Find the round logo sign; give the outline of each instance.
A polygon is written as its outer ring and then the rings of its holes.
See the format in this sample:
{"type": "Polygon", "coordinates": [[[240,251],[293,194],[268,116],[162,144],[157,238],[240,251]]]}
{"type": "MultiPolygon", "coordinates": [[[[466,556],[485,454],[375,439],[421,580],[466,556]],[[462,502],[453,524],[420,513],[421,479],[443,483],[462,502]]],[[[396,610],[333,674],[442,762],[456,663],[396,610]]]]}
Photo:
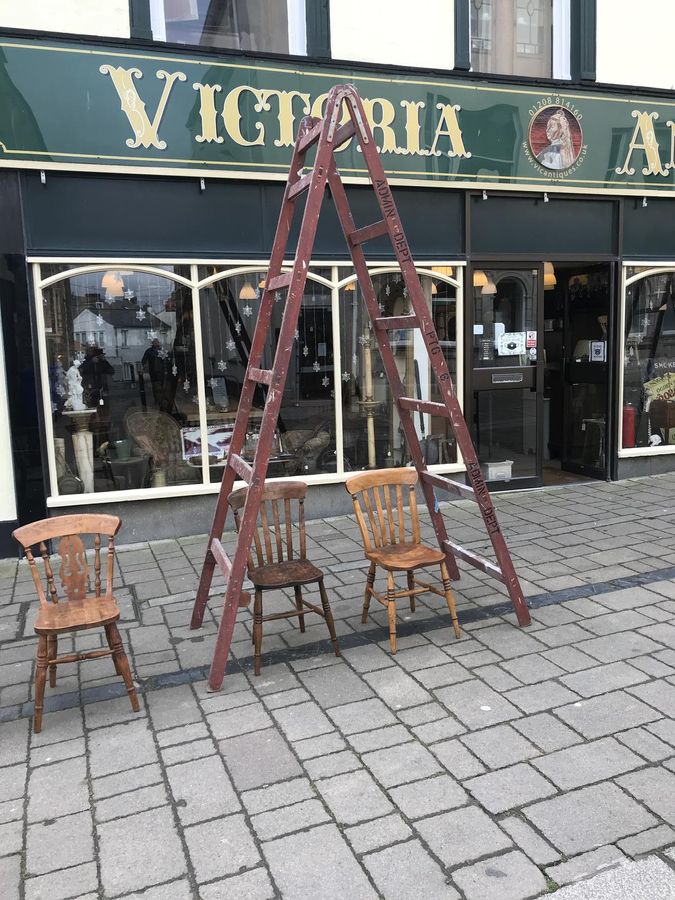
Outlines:
{"type": "Polygon", "coordinates": [[[546,169],[563,172],[573,166],[579,157],[583,146],[583,134],[579,120],[570,110],[560,106],[552,105],[540,109],[532,118],[529,131],[529,146],[532,154],[538,163],[546,169]]]}

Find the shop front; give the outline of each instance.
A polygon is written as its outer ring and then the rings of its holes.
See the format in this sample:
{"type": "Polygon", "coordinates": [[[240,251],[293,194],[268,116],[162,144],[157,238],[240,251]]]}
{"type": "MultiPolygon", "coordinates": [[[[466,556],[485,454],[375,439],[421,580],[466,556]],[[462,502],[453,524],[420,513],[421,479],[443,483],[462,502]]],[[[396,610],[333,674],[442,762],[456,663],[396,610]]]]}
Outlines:
{"type": "MultiPolygon", "coordinates": [[[[675,470],[675,272],[674,127],[664,98],[594,91],[549,95],[540,87],[313,66],[297,71],[277,61],[124,48],[8,39],[4,43],[3,103],[14,112],[2,140],[0,194],[12,216],[3,224],[0,279],[8,393],[19,520],[90,508],[121,511],[129,540],[206,530],[220,483],[257,316],[294,131],[302,113],[318,113],[329,85],[355,80],[364,96],[434,322],[489,484],[504,489],[675,470]],[[63,88],[46,101],[36,88],[35,71],[63,88]]],[[[310,269],[268,477],[303,477],[311,484],[310,513],[329,514],[349,509],[341,482],[354,470],[406,465],[410,459],[337,218],[327,196],[310,269]]],[[[409,301],[390,249],[379,239],[368,248],[371,273],[383,315],[405,315],[409,301]]],[[[393,335],[396,363],[409,395],[434,401],[436,390],[418,334],[404,331],[393,335]]],[[[415,422],[430,468],[462,478],[463,464],[446,421],[424,414],[415,422]]],[[[377,219],[357,152],[346,150],[343,169],[359,225],[377,219]]],[[[256,396],[244,455],[253,456],[265,396],[256,396]]],[[[264,365],[271,367],[283,308],[280,294],[265,348],[264,365]]]]}

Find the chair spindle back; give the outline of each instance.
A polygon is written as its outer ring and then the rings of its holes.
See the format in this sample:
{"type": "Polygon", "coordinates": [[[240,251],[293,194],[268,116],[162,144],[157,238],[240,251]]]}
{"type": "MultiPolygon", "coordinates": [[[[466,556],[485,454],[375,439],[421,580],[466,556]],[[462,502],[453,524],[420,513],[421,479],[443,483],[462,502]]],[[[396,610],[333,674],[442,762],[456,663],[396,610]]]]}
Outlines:
{"type": "MultiPolygon", "coordinates": [[[[307,486],[300,482],[285,482],[279,484],[267,483],[263,489],[258,519],[253,535],[253,543],[247,561],[249,570],[262,566],[295,559],[306,559],[306,540],[304,502],[307,486]],[[294,548],[294,520],[298,527],[298,546],[294,548]],[[294,507],[297,502],[297,512],[294,517],[294,507]]],[[[233,511],[237,533],[241,530],[241,512],[245,505],[249,488],[242,488],[229,495],[228,502],[233,511]]]]}
{"type": "Polygon", "coordinates": [[[420,544],[420,526],[415,492],[415,488],[418,478],[416,470],[404,469],[390,469],[372,472],[350,478],[345,485],[353,500],[354,510],[366,551],[370,551],[384,546],[406,543],[420,544]],[[406,509],[409,513],[410,523],[406,528],[406,509]]]}
{"type": "Polygon", "coordinates": [[[106,567],[106,598],[111,599],[114,571],[114,537],[122,523],[118,517],[106,515],[57,516],[15,529],[13,535],[24,548],[40,603],[44,606],[59,602],[59,593],[54,569],[47,542],[59,540],[56,551],[60,560],[58,575],[62,592],[69,603],[82,603],[91,590],[91,576],[85,544],[81,535],[93,535],[93,559],[94,595],[101,598],[102,578],[102,558],[101,547],[103,534],[108,537],[106,567]],[[35,545],[42,560],[47,589],[46,594],[33,549],[35,545]]]}

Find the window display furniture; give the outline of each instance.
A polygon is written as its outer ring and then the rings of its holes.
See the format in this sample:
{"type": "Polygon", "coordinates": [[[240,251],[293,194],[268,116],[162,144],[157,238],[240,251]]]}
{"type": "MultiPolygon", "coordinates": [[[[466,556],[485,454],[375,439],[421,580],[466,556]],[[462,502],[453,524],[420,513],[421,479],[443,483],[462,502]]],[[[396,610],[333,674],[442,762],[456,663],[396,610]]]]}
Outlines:
{"type": "Polygon", "coordinates": [[[359,475],[349,479],[345,485],[353,500],[356,517],[364,544],[366,558],[371,561],[366,584],[362,620],[363,625],[367,622],[371,595],[388,609],[390,641],[392,653],[397,651],[396,620],[396,600],[403,597],[410,597],[410,610],[415,612],[415,599],[418,594],[432,592],[444,598],[447,604],[456,638],[461,637],[453,594],[444,554],[441,550],[423,545],[420,538],[420,527],[415,494],[418,475],[414,469],[388,469],[359,475]],[[415,577],[415,570],[434,565],[440,565],[443,590],[415,577]],[[373,587],[378,565],[387,572],[387,590],[385,595],[379,594],[373,587]],[[394,574],[405,571],[407,578],[407,590],[396,590],[394,574]],[[406,510],[411,524],[406,524],[406,510]]]}
{"type": "MultiPolygon", "coordinates": [[[[278,484],[267,483],[262,492],[258,522],[253,539],[255,555],[250,551],[247,562],[248,576],[255,588],[253,634],[255,675],[260,675],[263,622],[298,616],[301,633],[305,631],[305,615],[307,611],[316,613],[325,619],[336,656],[341,655],[329,601],[324,585],[324,573],[307,559],[304,508],[307,485],[300,482],[287,482],[278,484]],[[263,615],[263,592],[269,590],[283,590],[293,587],[295,609],[263,615]],[[304,599],[302,588],[313,584],[318,584],[322,608],[304,599]],[[294,548],[294,533],[299,545],[294,548]],[[297,516],[292,515],[297,504],[297,516]],[[294,521],[298,521],[295,535],[294,521]]],[[[236,528],[240,529],[240,512],[245,505],[248,488],[242,488],[229,495],[228,502],[234,513],[236,528]]]]}
{"type": "Polygon", "coordinates": [[[50,687],[56,687],[56,665],[112,655],[116,673],[123,678],[133,711],[139,711],[139,705],[128,662],[116,623],[121,614],[112,592],[114,565],[114,538],[121,524],[119,517],[104,515],[71,515],[46,519],[15,529],[13,535],[26,552],[40,605],[34,628],[38,636],[37,665],[35,679],[35,704],[33,726],[34,733],[39,733],[42,725],[43,704],[47,672],[49,670],[50,687]],[[98,627],[104,628],[108,648],[57,656],[58,635],[98,627]],[[47,545],[48,541],[58,541],[57,552],[60,558],[58,573],[63,598],[59,599],[55,573],[47,545]],[[93,536],[94,587],[93,592],[85,545],[81,537],[86,535],[93,536]],[[107,536],[105,590],[103,594],[101,575],[102,564],[101,555],[102,536],[107,536]],[[47,588],[46,594],[32,548],[36,544],[42,558],[47,588]]]}

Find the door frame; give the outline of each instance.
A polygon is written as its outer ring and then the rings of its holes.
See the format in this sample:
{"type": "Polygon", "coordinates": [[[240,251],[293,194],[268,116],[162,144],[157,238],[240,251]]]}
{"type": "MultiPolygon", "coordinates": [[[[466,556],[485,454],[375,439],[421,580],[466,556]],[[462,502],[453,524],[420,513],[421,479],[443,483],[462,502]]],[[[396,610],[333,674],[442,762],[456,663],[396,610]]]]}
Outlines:
{"type": "MultiPolygon", "coordinates": [[[[535,476],[514,477],[509,481],[486,481],[489,490],[522,489],[543,487],[543,403],[544,381],[543,345],[544,323],[544,263],[530,258],[492,258],[486,255],[474,258],[467,264],[465,295],[466,300],[464,317],[465,417],[472,439],[476,444],[476,406],[474,398],[473,333],[475,311],[474,307],[473,278],[474,270],[537,270],[536,320],[537,340],[537,362],[533,369],[534,385],[533,389],[536,393],[536,433],[535,476]]],[[[486,372],[490,371],[490,367],[484,367],[486,372]]]]}

